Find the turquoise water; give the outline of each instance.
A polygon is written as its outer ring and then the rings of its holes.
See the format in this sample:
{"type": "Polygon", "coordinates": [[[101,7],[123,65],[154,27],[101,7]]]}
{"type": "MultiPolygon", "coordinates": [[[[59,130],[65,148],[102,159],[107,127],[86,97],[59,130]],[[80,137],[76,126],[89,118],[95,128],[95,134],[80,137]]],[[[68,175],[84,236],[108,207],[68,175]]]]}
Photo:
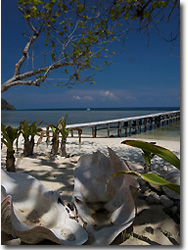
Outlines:
{"type": "Polygon", "coordinates": [[[149,130],[145,132],[139,133],[141,134],[132,135],[133,138],[144,139],[144,138],[149,139],[156,139],[173,140],[180,141],[180,122],[179,120],[175,122],[174,122],[171,124],[165,125],[158,128],[152,129],[154,130],[149,130]]]}
{"type": "MultiPolygon", "coordinates": [[[[179,108],[125,108],[103,109],[91,109],[90,110],[84,109],[73,109],[51,110],[25,110],[3,111],[1,113],[1,120],[3,124],[10,125],[13,127],[18,127],[20,122],[21,121],[25,120],[30,123],[36,120],[40,119],[44,120],[41,126],[45,127],[48,123],[56,125],[58,121],[63,115],[64,118],[67,113],[68,116],[67,124],[82,123],[87,122],[102,121],[114,119],[145,115],[155,113],[172,111],[173,110],[179,110],[179,108]]],[[[169,138],[180,140],[180,123],[179,121],[172,124],[163,126],[159,128],[150,131],[144,132],[135,136],[142,138],[142,137],[149,138],[159,137],[164,139],[169,138]]],[[[106,136],[106,130],[102,130],[98,131],[98,135],[102,136],[106,136]]],[[[91,129],[84,129],[83,133],[87,133],[91,135],[91,129]]],[[[113,130],[111,134],[115,136],[117,131],[113,130]]]]}

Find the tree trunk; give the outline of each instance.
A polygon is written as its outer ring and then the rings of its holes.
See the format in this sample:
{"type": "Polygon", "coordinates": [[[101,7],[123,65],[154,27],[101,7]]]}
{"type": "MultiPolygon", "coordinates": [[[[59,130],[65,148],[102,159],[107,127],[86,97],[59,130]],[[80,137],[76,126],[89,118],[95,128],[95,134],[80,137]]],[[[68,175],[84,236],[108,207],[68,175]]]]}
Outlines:
{"type": "Polygon", "coordinates": [[[34,143],[34,138],[31,138],[31,140],[27,139],[26,141],[25,139],[24,146],[24,156],[32,156],[33,155],[34,143]]]}
{"type": "Polygon", "coordinates": [[[63,157],[67,157],[66,148],[66,139],[62,139],[61,144],[61,150],[60,155],[63,157]]]}
{"type": "Polygon", "coordinates": [[[55,135],[52,140],[52,147],[51,154],[52,156],[56,156],[58,154],[59,144],[59,137],[58,139],[55,135]]]}
{"type": "Polygon", "coordinates": [[[15,163],[15,159],[14,155],[15,151],[14,150],[12,151],[7,150],[6,163],[6,167],[7,171],[12,172],[16,172],[15,163]]]}

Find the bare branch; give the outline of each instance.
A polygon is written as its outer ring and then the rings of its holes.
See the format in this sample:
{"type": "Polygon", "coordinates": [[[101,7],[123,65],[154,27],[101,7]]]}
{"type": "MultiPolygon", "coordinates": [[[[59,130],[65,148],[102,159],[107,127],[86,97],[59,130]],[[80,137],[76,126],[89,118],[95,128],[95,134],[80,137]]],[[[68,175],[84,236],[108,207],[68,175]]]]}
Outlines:
{"type": "Polygon", "coordinates": [[[64,45],[62,47],[62,55],[64,55],[64,52],[66,48],[69,44],[71,41],[73,35],[76,31],[79,23],[80,22],[79,19],[76,23],[74,28],[70,35],[68,36],[67,41],[65,41],[64,45]]]}
{"type": "Polygon", "coordinates": [[[39,86],[41,82],[43,82],[47,77],[48,73],[52,70],[60,68],[66,66],[70,66],[75,65],[77,64],[73,61],[69,62],[61,62],[55,63],[49,66],[41,68],[31,71],[18,75],[14,75],[14,77],[13,77],[6,82],[2,84],[1,89],[1,91],[2,93],[9,89],[11,87],[17,85],[32,85],[39,86]],[[36,81],[32,80],[24,81],[22,80],[30,77],[35,76],[38,74],[42,73],[45,72],[44,76],[35,80],[36,81]]]}
{"type": "Polygon", "coordinates": [[[177,4],[178,0],[175,0],[173,7],[171,10],[171,11],[168,17],[168,23],[169,21],[171,16],[177,4]]]}
{"type": "Polygon", "coordinates": [[[37,80],[35,81],[30,80],[28,81],[18,81],[20,80],[4,84],[1,86],[2,92],[2,93],[8,90],[10,87],[18,85],[27,85],[32,86],[30,85],[40,86],[38,85],[39,81],[39,78],[37,82],[37,80]]]}
{"type": "Polygon", "coordinates": [[[30,18],[27,18],[28,23],[33,31],[35,32],[33,33],[37,33],[37,31],[35,27],[33,25],[30,20],[30,18]]]}
{"type": "Polygon", "coordinates": [[[14,75],[19,75],[20,73],[21,66],[22,66],[26,58],[31,45],[31,43],[32,45],[37,38],[38,38],[39,34],[37,33],[31,37],[27,43],[23,51],[21,52],[23,52],[22,56],[18,62],[16,63],[15,67],[15,71],[14,75]]]}

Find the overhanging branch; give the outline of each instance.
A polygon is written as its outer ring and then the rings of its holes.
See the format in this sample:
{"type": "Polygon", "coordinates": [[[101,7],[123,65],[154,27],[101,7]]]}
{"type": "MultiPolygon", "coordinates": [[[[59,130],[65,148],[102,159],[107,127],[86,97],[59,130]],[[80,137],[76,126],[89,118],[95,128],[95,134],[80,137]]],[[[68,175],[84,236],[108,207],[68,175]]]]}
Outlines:
{"type": "Polygon", "coordinates": [[[39,85],[40,79],[38,79],[34,81],[31,80],[25,81],[22,80],[22,81],[19,80],[3,84],[1,87],[1,89],[2,93],[8,90],[10,87],[18,85],[23,85],[32,86],[30,85],[39,86],[40,84],[39,85]]]}
{"type": "Polygon", "coordinates": [[[21,65],[22,66],[26,58],[31,45],[31,44],[35,43],[34,42],[37,38],[39,34],[37,33],[31,37],[27,43],[23,51],[21,52],[23,52],[22,56],[18,62],[16,63],[15,68],[15,73],[13,74],[18,75],[20,74],[21,65]]]}
{"type": "Polygon", "coordinates": [[[46,79],[48,74],[51,70],[57,69],[61,67],[68,66],[76,65],[76,62],[72,61],[70,62],[60,62],[52,64],[52,65],[41,68],[21,74],[13,76],[13,77],[4,83],[3,83],[1,87],[1,91],[2,93],[8,90],[10,87],[18,85],[29,85],[40,86],[40,83],[46,79]],[[42,77],[35,79],[37,80],[23,80],[30,77],[35,76],[41,73],[43,73],[45,72],[44,76],[40,76],[42,77]]]}

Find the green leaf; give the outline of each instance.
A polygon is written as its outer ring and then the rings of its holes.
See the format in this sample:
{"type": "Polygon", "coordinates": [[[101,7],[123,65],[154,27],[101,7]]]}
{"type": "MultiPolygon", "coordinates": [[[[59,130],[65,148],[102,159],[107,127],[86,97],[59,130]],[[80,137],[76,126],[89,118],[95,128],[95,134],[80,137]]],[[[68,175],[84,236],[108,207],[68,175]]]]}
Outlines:
{"type": "Polygon", "coordinates": [[[33,5],[37,5],[43,3],[39,0],[33,0],[33,5]]]}
{"type": "Polygon", "coordinates": [[[45,39],[45,43],[46,41],[45,46],[49,46],[48,45],[49,40],[47,39],[45,39]]]}
{"type": "Polygon", "coordinates": [[[104,29],[105,25],[105,21],[103,20],[101,20],[101,25],[104,29]]]}
{"type": "Polygon", "coordinates": [[[121,143],[124,144],[131,146],[136,147],[154,154],[162,158],[166,161],[170,163],[176,167],[176,168],[180,169],[180,160],[174,153],[169,150],[165,148],[160,146],[154,145],[150,143],[138,140],[126,140],[121,142],[121,143]]]}
{"type": "Polygon", "coordinates": [[[95,25],[94,29],[96,29],[100,28],[100,23],[99,23],[95,25]]]}
{"type": "Polygon", "coordinates": [[[81,13],[83,11],[84,5],[80,3],[77,5],[77,13],[81,13]]]}
{"type": "Polygon", "coordinates": [[[53,132],[55,135],[56,129],[56,128],[52,126],[51,127],[53,132]]]}
{"type": "Polygon", "coordinates": [[[152,4],[152,8],[156,8],[158,6],[158,2],[156,1],[155,0],[152,4]]]}
{"type": "Polygon", "coordinates": [[[162,1],[161,4],[162,7],[166,7],[167,6],[167,2],[166,1],[162,1]]]}
{"type": "Polygon", "coordinates": [[[145,10],[143,14],[144,18],[147,18],[149,15],[150,14],[146,11],[145,10]]]}
{"type": "Polygon", "coordinates": [[[16,2],[18,3],[16,4],[21,5],[22,4],[22,0],[20,0],[16,2]]]}
{"type": "Polygon", "coordinates": [[[66,22],[65,21],[64,19],[63,21],[62,21],[59,23],[60,25],[66,22]]]}
{"type": "Polygon", "coordinates": [[[19,128],[12,128],[11,126],[5,127],[7,126],[2,123],[1,124],[1,129],[2,139],[1,137],[2,143],[4,143],[8,150],[12,151],[13,150],[13,146],[14,140],[16,140],[19,136],[19,128]]]}
{"type": "Polygon", "coordinates": [[[136,15],[134,15],[131,17],[131,21],[135,20],[136,19],[136,15]]]}
{"type": "Polygon", "coordinates": [[[82,28],[83,30],[85,26],[84,23],[84,22],[79,21],[81,22],[78,24],[78,27],[82,28]]]}
{"type": "Polygon", "coordinates": [[[52,51],[51,57],[54,62],[56,61],[56,56],[54,52],[52,51]]]}
{"type": "Polygon", "coordinates": [[[64,124],[66,128],[66,126],[68,116],[68,114],[66,114],[64,121],[64,124]]]}
{"type": "Polygon", "coordinates": [[[161,185],[166,187],[172,190],[178,194],[180,194],[180,185],[174,184],[176,183],[169,182],[164,179],[156,174],[152,173],[148,173],[142,174],[132,171],[120,171],[116,173],[111,176],[114,177],[124,174],[132,175],[138,177],[140,177],[146,181],[156,185],[161,185]]]}
{"type": "Polygon", "coordinates": [[[24,18],[26,18],[26,19],[31,17],[31,15],[30,14],[26,14],[25,13],[24,18]]]}
{"type": "Polygon", "coordinates": [[[52,41],[51,40],[51,45],[54,49],[56,46],[56,44],[52,41]]]}
{"type": "Polygon", "coordinates": [[[127,20],[128,20],[129,16],[129,12],[126,12],[124,15],[124,19],[127,20]]]}

